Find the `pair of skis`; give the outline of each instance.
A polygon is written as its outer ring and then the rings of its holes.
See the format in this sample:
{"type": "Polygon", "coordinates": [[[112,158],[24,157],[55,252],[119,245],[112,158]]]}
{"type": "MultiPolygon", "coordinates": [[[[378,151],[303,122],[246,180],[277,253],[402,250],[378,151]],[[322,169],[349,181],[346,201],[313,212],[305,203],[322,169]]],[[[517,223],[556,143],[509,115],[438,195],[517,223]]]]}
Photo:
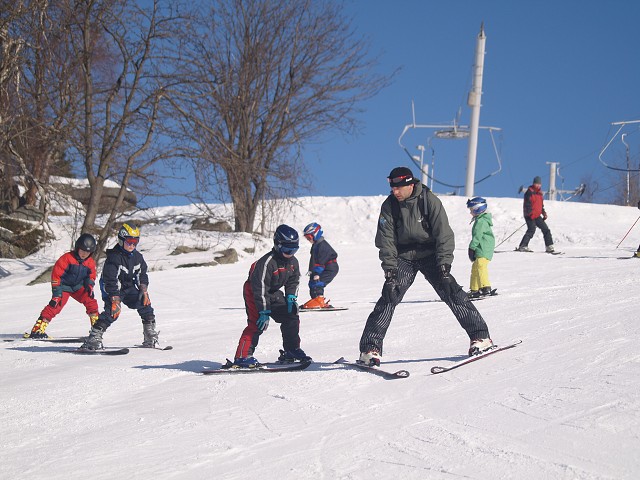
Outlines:
{"type": "MultiPolygon", "coordinates": [[[[523,342],[519,340],[510,344],[499,346],[495,346],[479,354],[468,357],[453,363],[448,366],[435,366],[431,368],[431,374],[437,374],[444,373],[482,359],[501,351],[513,348],[523,342]]],[[[388,379],[406,378],[410,375],[408,371],[404,370],[392,371],[377,367],[369,366],[362,363],[346,361],[343,357],[334,362],[334,363],[352,367],[378,375],[388,379]]]]}

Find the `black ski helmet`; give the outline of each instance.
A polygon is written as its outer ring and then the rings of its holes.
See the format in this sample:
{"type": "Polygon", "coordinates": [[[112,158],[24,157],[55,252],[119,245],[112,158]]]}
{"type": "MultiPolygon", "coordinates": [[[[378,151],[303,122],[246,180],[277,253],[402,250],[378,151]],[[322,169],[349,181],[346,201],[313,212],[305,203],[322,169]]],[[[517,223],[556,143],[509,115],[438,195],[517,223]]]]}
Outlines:
{"type": "Polygon", "coordinates": [[[97,247],[97,243],[94,237],[90,234],[84,233],[76,240],[74,249],[76,253],[80,250],[86,251],[90,253],[94,253],[97,247]]]}
{"type": "Polygon", "coordinates": [[[284,224],[277,227],[274,236],[274,250],[279,253],[292,255],[296,253],[299,248],[299,236],[296,230],[287,225],[284,224]]]}

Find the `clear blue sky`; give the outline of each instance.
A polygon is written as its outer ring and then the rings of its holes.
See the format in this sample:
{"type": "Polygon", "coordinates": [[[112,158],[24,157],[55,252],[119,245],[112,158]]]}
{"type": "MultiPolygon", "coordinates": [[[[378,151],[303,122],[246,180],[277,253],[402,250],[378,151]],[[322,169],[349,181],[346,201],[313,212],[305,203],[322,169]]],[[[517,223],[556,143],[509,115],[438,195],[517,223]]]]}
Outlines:
{"type": "MultiPolygon", "coordinates": [[[[411,164],[407,155],[397,143],[404,126],[411,123],[411,101],[415,102],[416,124],[451,122],[461,108],[460,123],[469,125],[470,111],[465,102],[471,85],[476,39],[483,21],[487,40],[480,124],[503,128],[497,139],[503,165],[500,173],[475,186],[475,195],[515,198],[521,185],[528,186],[537,174],[548,188],[549,168],[546,162],[561,162],[557,188],[573,189],[590,176],[601,184],[597,200],[603,201],[612,194],[613,174],[598,161],[598,153],[614,133],[610,122],[640,119],[640,1],[636,0],[474,0],[346,0],[346,9],[356,31],[370,39],[372,54],[381,54],[381,70],[387,72],[402,68],[392,85],[364,104],[365,112],[359,116],[362,130],[354,137],[335,131],[305,149],[305,160],[313,179],[313,195],[342,196],[387,194],[386,176],[394,166],[411,164]]],[[[466,177],[467,140],[433,140],[424,157],[430,165],[435,156],[435,178],[449,184],[463,185],[466,177]]],[[[480,133],[476,180],[498,169],[489,135],[480,133]]],[[[403,143],[417,156],[419,144],[427,146],[432,130],[420,130],[403,138],[403,143]]],[[[632,161],[636,167],[640,161],[640,130],[637,125],[626,130],[632,161]]],[[[625,166],[625,148],[618,138],[604,157],[608,164],[625,166]]],[[[454,190],[435,184],[436,194],[454,190]]],[[[165,197],[160,204],[175,203],[175,197],[165,197]]]]}
{"type": "MultiPolygon", "coordinates": [[[[465,101],[471,84],[476,39],[483,21],[487,38],[480,124],[503,128],[500,148],[503,165],[502,172],[475,187],[476,196],[516,196],[520,185],[528,186],[537,174],[548,185],[550,161],[559,162],[565,189],[574,189],[588,174],[599,181],[601,189],[614,182],[610,172],[598,160],[598,153],[613,133],[609,123],[624,120],[640,120],[640,2],[633,0],[512,1],[354,0],[346,3],[357,30],[370,38],[373,52],[381,52],[383,69],[403,68],[393,84],[365,105],[361,135],[346,138],[337,131],[306,150],[306,159],[315,177],[316,194],[335,196],[385,194],[388,190],[385,177],[394,165],[409,165],[409,159],[397,142],[404,125],[411,123],[411,101],[415,102],[416,124],[450,122],[461,107],[461,123],[469,124],[470,112],[465,101]]],[[[452,184],[465,184],[467,140],[433,140],[436,179],[452,184]]],[[[498,169],[489,135],[480,133],[476,180],[498,169]]],[[[640,158],[640,134],[637,124],[626,137],[636,169],[640,158]]],[[[626,165],[624,147],[618,138],[605,158],[609,164],[626,165]]],[[[402,142],[417,155],[417,144],[426,145],[432,130],[419,130],[414,137],[402,142]]],[[[438,194],[453,190],[436,184],[434,189],[438,194]]],[[[426,151],[424,159],[431,163],[432,151],[426,151]]]]}

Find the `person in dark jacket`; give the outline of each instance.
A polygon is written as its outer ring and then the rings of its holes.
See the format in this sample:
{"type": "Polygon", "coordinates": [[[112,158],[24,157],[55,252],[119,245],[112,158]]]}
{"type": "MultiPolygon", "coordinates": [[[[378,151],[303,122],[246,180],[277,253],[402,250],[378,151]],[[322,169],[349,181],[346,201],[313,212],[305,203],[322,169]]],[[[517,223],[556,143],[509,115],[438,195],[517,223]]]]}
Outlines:
{"type": "Polygon", "coordinates": [[[107,254],[100,280],[100,285],[104,306],[104,310],[95,323],[81,348],[89,350],[103,349],[103,335],[109,326],[118,319],[121,313],[122,303],[132,309],[136,309],[142,321],[144,338],[142,346],[152,348],[158,344],[158,334],[155,329],[155,316],[148,292],[149,278],[147,274],[147,265],[142,255],[136,248],[140,239],[140,230],[134,223],[124,223],[117,234],[118,243],[111,249],[107,250],[107,254]]]}
{"type": "Polygon", "coordinates": [[[325,302],[324,291],[325,287],[335,278],[338,273],[339,269],[336,252],[324,237],[322,227],[317,223],[313,222],[306,226],[303,232],[305,237],[312,245],[310,252],[310,259],[308,271],[308,275],[310,276],[309,285],[311,299],[300,307],[308,310],[327,308],[332,308],[326,300],[325,302]]]}
{"type": "Polygon", "coordinates": [[[76,241],[73,250],[66,253],[57,260],[53,268],[51,275],[52,297],[50,302],[45,306],[30,333],[25,333],[26,338],[48,338],[45,330],[54,317],[60,313],[70,297],[84,305],[92,326],[98,318],[98,305],[94,295],[94,286],[97,275],[95,262],[92,256],[97,246],[95,238],[91,235],[84,233],[76,241]]]}
{"type": "Polygon", "coordinates": [[[379,367],[382,356],[384,339],[395,309],[420,272],[450,309],[471,340],[469,355],[475,355],[493,347],[485,321],[450,272],[455,244],[454,235],[441,202],[427,187],[415,179],[410,169],[405,167],[398,167],[393,169],[388,177],[392,192],[382,204],[375,241],[385,278],[381,296],[368,318],[360,340],[360,363],[379,367]]]}
{"type": "Polygon", "coordinates": [[[300,273],[298,260],[294,256],[299,248],[299,237],[297,231],[288,225],[280,225],[275,232],[273,249],[251,265],[248,277],[243,286],[243,294],[247,316],[247,325],[241,334],[234,358],[234,367],[239,368],[257,368],[261,365],[253,355],[261,334],[268,329],[270,318],[279,323],[283,341],[283,348],[278,359],[281,362],[290,362],[311,360],[300,347],[299,327],[300,325],[297,300],[300,273]]]}
{"type": "MultiPolygon", "coordinates": [[[[635,252],[633,256],[636,258],[640,258],[640,245],[639,245],[636,252],[635,252]]],[[[640,200],[637,205],[637,206],[640,210],[640,200]]]]}
{"type": "Polygon", "coordinates": [[[527,246],[538,228],[542,231],[547,253],[554,253],[554,248],[552,236],[549,228],[546,223],[547,214],[544,208],[543,192],[541,190],[542,182],[541,177],[537,176],[533,179],[533,184],[527,190],[524,196],[523,211],[527,229],[517,249],[516,250],[523,252],[529,252],[533,251],[527,246]]]}

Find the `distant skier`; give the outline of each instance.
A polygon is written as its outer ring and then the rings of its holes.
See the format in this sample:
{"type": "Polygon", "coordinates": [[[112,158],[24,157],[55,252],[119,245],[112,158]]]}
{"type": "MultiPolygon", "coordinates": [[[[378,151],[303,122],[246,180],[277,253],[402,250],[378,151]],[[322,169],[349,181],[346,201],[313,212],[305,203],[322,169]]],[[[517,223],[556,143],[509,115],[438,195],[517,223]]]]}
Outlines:
{"type": "Polygon", "coordinates": [[[547,214],[544,208],[543,192],[541,190],[542,182],[541,177],[537,176],[533,179],[533,184],[529,186],[524,196],[523,211],[527,227],[527,230],[524,235],[517,250],[521,252],[533,252],[528,246],[530,241],[533,237],[537,227],[542,231],[547,253],[554,253],[554,248],[552,236],[549,228],[546,223],[547,214]]]}
{"type": "MultiPolygon", "coordinates": [[[[410,168],[398,167],[392,170],[388,177],[392,192],[382,204],[375,240],[385,277],[382,293],[367,321],[358,346],[361,352],[359,361],[367,365],[380,366],[384,339],[395,309],[420,272],[450,309],[470,339],[469,355],[474,355],[494,347],[485,321],[450,272],[455,244],[454,235],[441,201],[424,185],[414,178],[410,168]]],[[[424,331],[428,336],[428,327],[424,331]]]]}
{"type": "Polygon", "coordinates": [[[247,325],[241,335],[234,359],[234,365],[245,368],[255,368],[261,364],[253,355],[261,334],[268,329],[270,318],[279,323],[283,341],[283,349],[278,359],[282,362],[290,362],[311,360],[300,347],[299,327],[300,325],[297,301],[297,293],[300,277],[299,262],[294,256],[299,248],[299,237],[297,231],[291,227],[283,224],[276,229],[273,240],[274,244],[273,249],[251,265],[248,277],[243,286],[243,294],[247,316],[247,325]]]}
{"type": "MultiPolygon", "coordinates": [[[[640,245],[639,245],[637,250],[634,255],[635,256],[633,257],[640,258],[640,245]]],[[[637,207],[640,209],[640,202],[639,200],[637,207]]]]}
{"type": "Polygon", "coordinates": [[[471,272],[469,297],[476,298],[492,294],[492,290],[489,278],[488,266],[493,256],[495,245],[495,240],[492,228],[492,216],[487,210],[487,203],[485,199],[481,197],[475,197],[467,201],[467,206],[473,218],[472,238],[468,248],[469,259],[473,262],[471,272]]]}
{"type": "Polygon", "coordinates": [[[95,261],[92,257],[97,245],[94,236],[84,233],[75,241],[74,250],[64,254],[56,261],[51,274],[52,297],[50,302],[45,306],[30,332],[24,335],[28,338],[48,338],[45,330],[54,317],[60,313],[70,297],[83,304],[89,317],[92,326],[98,318],[98,304],[94,297],[94,287],[97,274],[95,261]]]}
{"type": "Polygon", "coordinates": [[[310,278],[309,283],[310,295],[311,299],[302,306],[303,309],[319,309],[331,307],[325,300],[324,295],[324,289],[335,277],[338,274],[339,268],[337,261],[337,253],[325,239],[323,236],[323,231],[320,224],[314,222],[307,225],[304,229],[304,236],[312,245],[310,252],[309,273],[310,278]]]}
{"type": "Polygon", "coordinates": [[[109,326],[120,317],[122,303],[132,309],[136,309],[142,321],[144,339],[142,346],[152,348],[158,343],[158,334],[155,329],[155,316],[148,292],[149,278],[147,274],[147,265],[142,254],[136,249],[140,239],[140,230],[134,223],[124,223],[117,234],[117,243],[112,249],[108,249],[100,280],[101,293],[104,304],[104,310],[92,327],[90,333],[81,348],[91,350],[103,349],[103,335],[109,326]]]}

